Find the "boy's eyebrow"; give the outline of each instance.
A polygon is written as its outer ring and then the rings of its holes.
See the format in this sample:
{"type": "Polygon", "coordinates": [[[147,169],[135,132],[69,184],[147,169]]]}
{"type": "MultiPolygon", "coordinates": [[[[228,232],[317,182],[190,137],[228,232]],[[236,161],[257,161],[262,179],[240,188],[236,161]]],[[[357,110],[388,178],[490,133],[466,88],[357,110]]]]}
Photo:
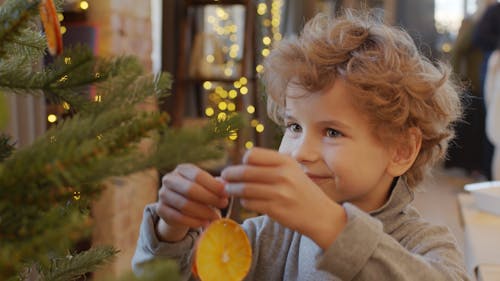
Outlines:
{"type": "MultiPolygon", "coordinates": [[[[332,126],[341,129],[349,129],[350,127],[350,126],[338,120],[323,120],[317,122],[318,124],[319,125],[323,127],[328,127],[332,126]]],[[[287,119],[292,120],[296,120],[296,118],[290,114],[286,112],[285,111],[284,119],[287,120],[287,119]]]]}

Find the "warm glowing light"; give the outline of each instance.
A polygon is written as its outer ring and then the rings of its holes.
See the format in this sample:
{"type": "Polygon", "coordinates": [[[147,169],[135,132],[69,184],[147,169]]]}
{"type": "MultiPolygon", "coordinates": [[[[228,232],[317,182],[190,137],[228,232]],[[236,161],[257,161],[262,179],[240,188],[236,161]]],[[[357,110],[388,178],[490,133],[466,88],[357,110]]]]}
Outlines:
{"type": "Polygon", "coordinates": [[[63,21],[64,19],[64,15],[61,13],[57,13],[58,21],[63,21]]]}
{"type": "Polygon", "coordinates": [[[57,116],[53,114],[49,114],[47,117],[48,122],[53,123],[57,121],[57,116]]]}
{"type": "Polygon", "coordinates": [[[262,41],[264,45],[270,45],[271,41],[271,38],[267,36],[263,37],[262,41]]]}
{"type": "Polygon", "coordinates": [[[242,88],[241,86],[240,92],[242,95],[246,95],[248,92],[248,88],[244,86],[242,88]]]}
{"type": "Polygon", "coordinates": [[[274,40],[276,41],[280,41],[282,38],[282,34],[280,33],[275,33],[273,36],[274,40]]]}
{"type": "Polygon", "coordinates": [[[61,26],[60,29],[61,34],[65,34],[67,30],[68,29],[64,26],[61,26]]]}
{"type": "Polygon", "coordinates": [[[207,55],[206,57],[206,61],[209,63],[213,63],[215,59],[213,55],[207,55]]]}
{"type": "Polygon", "coordinates": [[[239,81],[242,85],[246,85],[248,81],[246,77],[241,77],[239,80],[239,81]]]}
{"type": "Polygon", "coordinates": [[[70,105],[66,102],[62,102],[64,103],[62,105],[65,110],[69,110],[70,109],[70,105]]]}
{"type": "Polygon", "coordinates": [[[237,96],[237,91],[233,89],[234,90],[230,90],[228,94],[229,98],[232,99],[236,98],[237,96]]]}
{"type": "Polygon", "coordinates": [[[234,131],[231,131],[229,136],[228,138],[233,141],[237,139],[238,137],[238,136],[237,132],[233,130],[234,131]]]}
{"type": "Polygon", "coordinates": [[[94,101],[97,102],[101,102],[102,98],[102,96],[101,95],[97,95],[94,97],[94,101]]]}
{"type": "Polygon", "coordinates": [[[257,13],[262,16],[263,15],[266,13],[267,9],[267,5],[264,3],[260,3],[257,8],[257,13]]]}
{"type": "Polygon", "coordinates": [[[252,119],[250,123],[252,127],[255,127],[261,123],[256,119],[252,119]]]}
{"type": "Polygon", "coordinates": [[[258,124],[255,128],[258,133],[262,133],[264,130],[264,125],[262,124],[258,124]]]}
{"type": "Polygon", "coordinates": [[[221,110],[226,110],[227,108],[227,103],[225,102],[221,102],[218,104],[218,108],[221,110]]]}
{"type": "Polygon", "coordinates": [[[442,51],[446,53],[449,53],[451,51],[452,47],[450,43],[444,43],[442,46],[442,51]]]}
{"type": "Polygon", "coordinates": [[[205,112],[206,116],[210,117],[214,115],[215,112],[213,108],[211,107],[207,107],[205,110],[205,112]]]}
{"type": "Polygon", "coordinates": [[[238,54],[238,51],[233,49],[231,51],[230,49],[229,56],[232,58],[236,58],[238,54]]]}
{"type": "Polygon", "coordinates": [[[255,107],[253,105],[249,105],[247,108],[247,112],[251,114],[255,113],[255,107]]]}
{"type": "Polygon", "coordinates": [[[74,193],[73,191],[73,196],[74,200],[79,200],[81,197],[80,192],[75,191],[74,193]]]}
{"type": "Polygon", "coordinates": [[[212,83],[209,81],[205,81],[203,84],[203,88],[207,90],[210,90],[212,87],[212,83]]]}
{"type": "Polygon", "coordinates": [[[234,111],[236,110],[236,106],[235,104],[231,102],[232,103],[228,103],[227,108],[228,111],[234,111]]]}
{"type": "Polygon", "coordinates": [[[220,112],[217,117],[218,121],[226,121],[227,119],[227,114],[223,112],[220,112]]]}
{"type": "Polygon", "coordinates": [[[269,55],[270,51],[269,49],[265,48],[262,50],[262,54],[265,58],[266,57],[269,55]]]}
{"type": "Polygon", "coordinates": [[[230,68],[225,68],[224,71],[224,75],[227,76],[231,76],[233,74],[233,70],[230,68]]]}
{"type": "Polygon", "coordinates": [[[245,148],[248,149],[254,148],[253,147],[254,145],[252,141],[247,141],[245,144],[245,148]]]}
{"type": "Polygon", "coordinates": [[[58,81],[62,83],[63,82],[67,81],[68,79],[68,75],[65,75],[58,80],[58,81]]]}
{"type": "Polygon", "coordinates": [[[260,64],[256,66],[256,72],[258,73],[262,73],[264,69],[264,66],[260,64]]]}
{"type": "Polygon", "coordinates": [[[235,81],[233,84],[235,88],[241,88],[242,84],[238,81],[235,81]]]}
{"type": "Polygon", "coordinates": [[[64,63],[69,65],[70,64],[72,63],[71,57],[65,57],[64,59],[64,63]]]}
{"type": "Polygon", "coordinates": [[[81,1],[79,6],[81,6],[79,7],[83,10],[87,10],[89,7],[89,3],[86,1],[81,1]]]}

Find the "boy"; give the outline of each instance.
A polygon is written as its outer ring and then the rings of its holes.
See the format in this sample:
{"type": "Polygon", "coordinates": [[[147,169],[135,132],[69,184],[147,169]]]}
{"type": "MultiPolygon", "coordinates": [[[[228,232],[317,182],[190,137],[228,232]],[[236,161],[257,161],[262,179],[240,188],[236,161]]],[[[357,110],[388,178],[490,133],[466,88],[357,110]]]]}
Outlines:
{"type": "Polygon", "coordinates": [[[369,18],[348,13],[334,20],[320,14],[307,23],[300,37],[283,40],[266,59],[263,79],[269,96],[268,111],[271,117],[286,129],[278,152],[260,148],[248,150],[241,164],[224,169],[221,182],[193,165],[182,165],[164,177],[158,203],[147,207],[133,264],[137,271],[139,264],[157,256],[177,259],[185,273],[189,272],[190,254],[200,228],[219,216],[211,206],[222,208],[228,205],[228,196],[237,196],[244,207],[265,215],[246,220],[242,225],[251,242],[253,254],[252,266],[246,280],[468,280],[461,256],[453,237],[446,228],[431,225],[424,221],[410,204],[415,186],[421,182],[429,167],[445,154],[448,139],[452,136],[451,123],[460,117],[461,110],[459,97],[443,67],[438,68],[421,56],[407,33],[369,18]]]}

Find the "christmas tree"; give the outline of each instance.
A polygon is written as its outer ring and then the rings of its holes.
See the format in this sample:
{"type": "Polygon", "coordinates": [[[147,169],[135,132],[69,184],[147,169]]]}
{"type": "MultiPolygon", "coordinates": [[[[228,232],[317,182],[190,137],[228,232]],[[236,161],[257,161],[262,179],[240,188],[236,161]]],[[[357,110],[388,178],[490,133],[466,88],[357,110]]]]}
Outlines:
{"type": "MultiPolygon", "coordinates": [[[[121,176],[152,168],[164,171],[171,169],[179,162],[196,162],[219,157],[223,150],[222,140],[234,132],[237,126],[237,117],[226,120],[212,120],[206,127],[195,129],[173,129],[168,127],[168,114],[159,112],[139,110],[141,106],[165,97],[170,89],[171,79],[167,73],[150,74],[144,71],[136,58],[129,56],[107,58],[97,57],[84,47],[67,48],[48,65],[44,64],[42,58],[47,48],[47,38],[52,52],[57,53],[61,51],[58,41],[54,41],[54,31],[45,26],[45,33],[41,32],[39,23],[42,5],[53,4],[48,0],[7,0],[0,7],[0,127],[6,120],[5,95],[43,95],[49,102],[63,104],[68,109],[69,117],[50,129],[31,145],[15,150],[15,140],[4,134],[0,134],[0,280],[73,280],[111,260],[118,250],[111,247],[94,248],[80,253],[72,253],[73,244],[84,236],[89,234],[91,220],[89,216],[89,202],[96,199],[103,188],[102,181],[110,177],[121,176]],[[147,152],[138,147],[145,139],[149,140],[147,152]],[[88,99],[89,88],[94,90],[99,99],[88,99]]],[[[174,264],[164,263],[160,270],[153,270],[151,275],[143,276],[144,280],[153,280],[157,277],[176,279],[174,264]]],[[[137,280],[132,275],[127,280],[137,280]]]]}

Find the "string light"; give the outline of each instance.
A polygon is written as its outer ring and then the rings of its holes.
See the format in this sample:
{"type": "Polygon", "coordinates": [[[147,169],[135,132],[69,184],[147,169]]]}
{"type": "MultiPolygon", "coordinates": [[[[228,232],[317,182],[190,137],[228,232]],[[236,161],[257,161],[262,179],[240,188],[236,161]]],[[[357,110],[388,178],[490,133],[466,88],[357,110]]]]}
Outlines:
{"type": "Polygon", "coordinates": [[[55,123],[57,120],[57,116],[53,114],[49,114],[47,117],[48,122],[53,123],[55,123]]]}
{"type": "Polygon", "coordinates": [[[203,84],[203,88],[207,90],[210,90],[212,87],[212,83],[209,81],[205,81],[203,84]]]}
{"type": "Polygon", "coordinates": [[[258,133],[262,133],[264,130],[264,125],[262,124],[258,124],[255,128],[255,129],[258,133]]]}
{"type": "Polygon", "coordinates": [[[248,141],[246,142],[245,143],[245,148],[247,149],[251,149],[254,145],[252,141],[248,141]]]}
{"type": "Polygon", "coordinates": [[[215,112],[213,108],[211,107],[207,107],[205,110],[205,112],[206,116],[210,117],[214,115],[215,112]]]}
{"type": "Polygon", "coordinates": [[[89,7],[89,3],[86,1],[81,1],[79,5],[80,7],[80,9],[85,10],[87,10],[89,7]]]}
{"type": "Polygon", "coordinates": [[[255,112],[255,107],[253,105],[249,105],[247,108],[247,112],[250,114],[256,113],[255,112]]]}

